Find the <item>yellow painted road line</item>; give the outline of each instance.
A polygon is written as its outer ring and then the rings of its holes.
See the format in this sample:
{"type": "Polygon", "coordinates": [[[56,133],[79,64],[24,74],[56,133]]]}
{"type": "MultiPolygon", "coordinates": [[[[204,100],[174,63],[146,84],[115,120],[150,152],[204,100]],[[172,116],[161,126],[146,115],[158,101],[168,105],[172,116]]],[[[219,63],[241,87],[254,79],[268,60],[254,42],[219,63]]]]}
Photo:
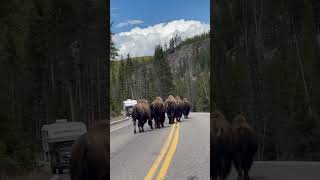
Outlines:
{"type": "Polygon", "coordinates": [[[160,170],[156,179],[159,180],[163,180],[165,175],[166,175],[168,169],[170,165],[171,161],[176,149],[179,139],[179,134],[180,124],[181,123],[177,122],[177,128],[175,132],[174,138],[171,145],[169,150],[164,161],[160,170]]]}
{"type": "Polygon", "coordinates": [[[158,157],[149,170],[147,174],[144,179],[145,180],[151,180],[153,176],[161,162],[165,154],[168,150],[169,146],[171,142],[172,136],[173,138],[173,133],[176,126],[176,124],[174,124],[171,129],[168,137],[158,157]]]}

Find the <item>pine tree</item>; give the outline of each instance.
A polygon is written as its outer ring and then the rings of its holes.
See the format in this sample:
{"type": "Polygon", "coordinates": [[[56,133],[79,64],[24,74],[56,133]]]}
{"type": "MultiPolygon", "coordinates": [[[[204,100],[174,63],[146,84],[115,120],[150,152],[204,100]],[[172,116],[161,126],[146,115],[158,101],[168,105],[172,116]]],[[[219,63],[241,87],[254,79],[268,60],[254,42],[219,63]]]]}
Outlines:
{"type": "Polygon", "coordinates": [[[117,56],[118,58],[118,49],[117,49],[114,41],[112,37],[113,37],[114,34],[111,30],[111,28],[113,24],[112,22],[110,25],[110,33],[111,31],[110,36],[110,59],[112,60],[116,59],[117,56]]]}

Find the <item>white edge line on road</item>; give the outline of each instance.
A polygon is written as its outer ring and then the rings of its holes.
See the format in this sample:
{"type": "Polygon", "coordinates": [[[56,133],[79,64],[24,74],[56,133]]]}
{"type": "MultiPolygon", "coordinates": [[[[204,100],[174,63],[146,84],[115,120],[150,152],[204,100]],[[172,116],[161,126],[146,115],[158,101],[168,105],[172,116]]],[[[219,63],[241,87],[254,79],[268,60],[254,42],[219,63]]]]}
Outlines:
{"type": "Polygon", "coordinates": [[[131,123],[133,122],[129,123],[125,125],[121,126],[110,131],[111,132],[115,131],[119,129],[127,126],[133,124],[131,123]]]}
{"type": "Polygon", "coordinates": [[[117,122],[124,121],[130,118],[128,117],[126,117],[126,118],[114,121],[110,122],[110,124],[113,124],[117,122]]]}
{"type": "Polygon", "coordinates": [[[54,175],[50,180],[58,180],[59,178],[59,176],[58,175],[54,175]]]}

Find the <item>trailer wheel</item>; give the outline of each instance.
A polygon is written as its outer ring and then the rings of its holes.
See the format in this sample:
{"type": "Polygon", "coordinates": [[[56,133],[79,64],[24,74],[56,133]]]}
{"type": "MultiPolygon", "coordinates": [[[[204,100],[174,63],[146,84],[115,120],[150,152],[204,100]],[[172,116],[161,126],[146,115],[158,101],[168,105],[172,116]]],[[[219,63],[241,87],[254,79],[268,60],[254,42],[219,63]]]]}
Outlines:
{"type": "Polygon", "coordinates": [[[59,175],[60,174],[63,174],[63,168],[60,167],[58,170],[59,175]]]}
{"type": "Polygon", "coordinates": [[[56,174],[56,167],[51,166],[51,168],[52,174],[56,174]]]}

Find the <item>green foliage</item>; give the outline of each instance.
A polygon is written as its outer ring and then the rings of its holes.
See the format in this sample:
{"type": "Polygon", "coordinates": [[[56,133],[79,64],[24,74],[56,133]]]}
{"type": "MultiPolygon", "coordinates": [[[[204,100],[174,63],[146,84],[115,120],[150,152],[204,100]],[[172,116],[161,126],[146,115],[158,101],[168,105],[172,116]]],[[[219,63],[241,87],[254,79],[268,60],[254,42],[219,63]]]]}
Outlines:
{"type": "Polygon", "coordinates": [[[36,158],[35,154],[40,151],[40,129],[42,125],[53,122],[57,118],[65,118],[75,121],[83,121],[88,125],[94,121],[109,118],[109,101],[106,87],[109,80],[106,73],[109,60],[105,59],[105,39],[100,37],[106,37],[105,28],[97,27],[93,21],[102,21],[105,17],[95,13],[102,12],[103,5],[97,1],[89,3],[72,0],[60,1],[42,1],[38,0],[22,1],[0,2],[0,122],[0,175],[11,172],[16,174],[18,170],[34,166],[30,163],[36,158]]]}
{"type": "Polygon", "coordinates": [[[211,89],[213,95],[216,108],[224,111],[228,119],[233,119],[236,114],[241,113],[245,114],[250,122],[257,130],[259,137],[259,147],[258,158],[264,160],[319,160],[319,148],[318,143],[320,126],[318,122],[320,113],[319,108],[319,68],[318,64],[319,50],[315,22],[315,17],[320,11],[319,7],[315,6],[316,1],[303,1],[271,0],[269,1],[217,1],[213,23],[213,34],[214,38],[213,47],[213,60],[211,64],[213,72],[212,80],[214,89],[211,89]]]}
{"type": "MultiPolygon", "coordinates": [[[[118,58],[118,49],[117,49],[112,37],[113,33],[111,31],[110,36],[110,59],[112,60],[116,59],[117,56],[118,58]]],[[[112,26],[112,22],[110,25],[110,30],[112,26]]]]}
{"type": "Polygon", "coordinates": [[[200,48],[200,45],[205,44],[209,41],[209,34],[204,34],[186,40],[181,42],[180,36],[176,35],[172,38],[173,49],[168,49],[159,45],[155,47],[154,56],[150,57],[136,57],[128,59],[116,61],[111,61],[112,97],[117,103],[118,108],[122,108],[122,101],[125,100],[133,95],[133,99],[147,99],[150,103],[154,100],[156,96],[160,96],[165,99],[171,94],[175,96],[186,97],[192,103],[193,111],[209,111],[209,94],[210,90],[209,85],[209,68],[210,54],[209,47],[200,48]],[[184,59],[181,57],[176,57],[179,59],[169,60],[172,53],[181,51],[184,53],[189,53],[189,49],[196,52],[189,58],[184,59]],[[127,65],[130,63],[133,68],[129,71],[127,65]],[[132,93],[127,91],[125,85],[126,80],[128,88],[132,93]]]}

